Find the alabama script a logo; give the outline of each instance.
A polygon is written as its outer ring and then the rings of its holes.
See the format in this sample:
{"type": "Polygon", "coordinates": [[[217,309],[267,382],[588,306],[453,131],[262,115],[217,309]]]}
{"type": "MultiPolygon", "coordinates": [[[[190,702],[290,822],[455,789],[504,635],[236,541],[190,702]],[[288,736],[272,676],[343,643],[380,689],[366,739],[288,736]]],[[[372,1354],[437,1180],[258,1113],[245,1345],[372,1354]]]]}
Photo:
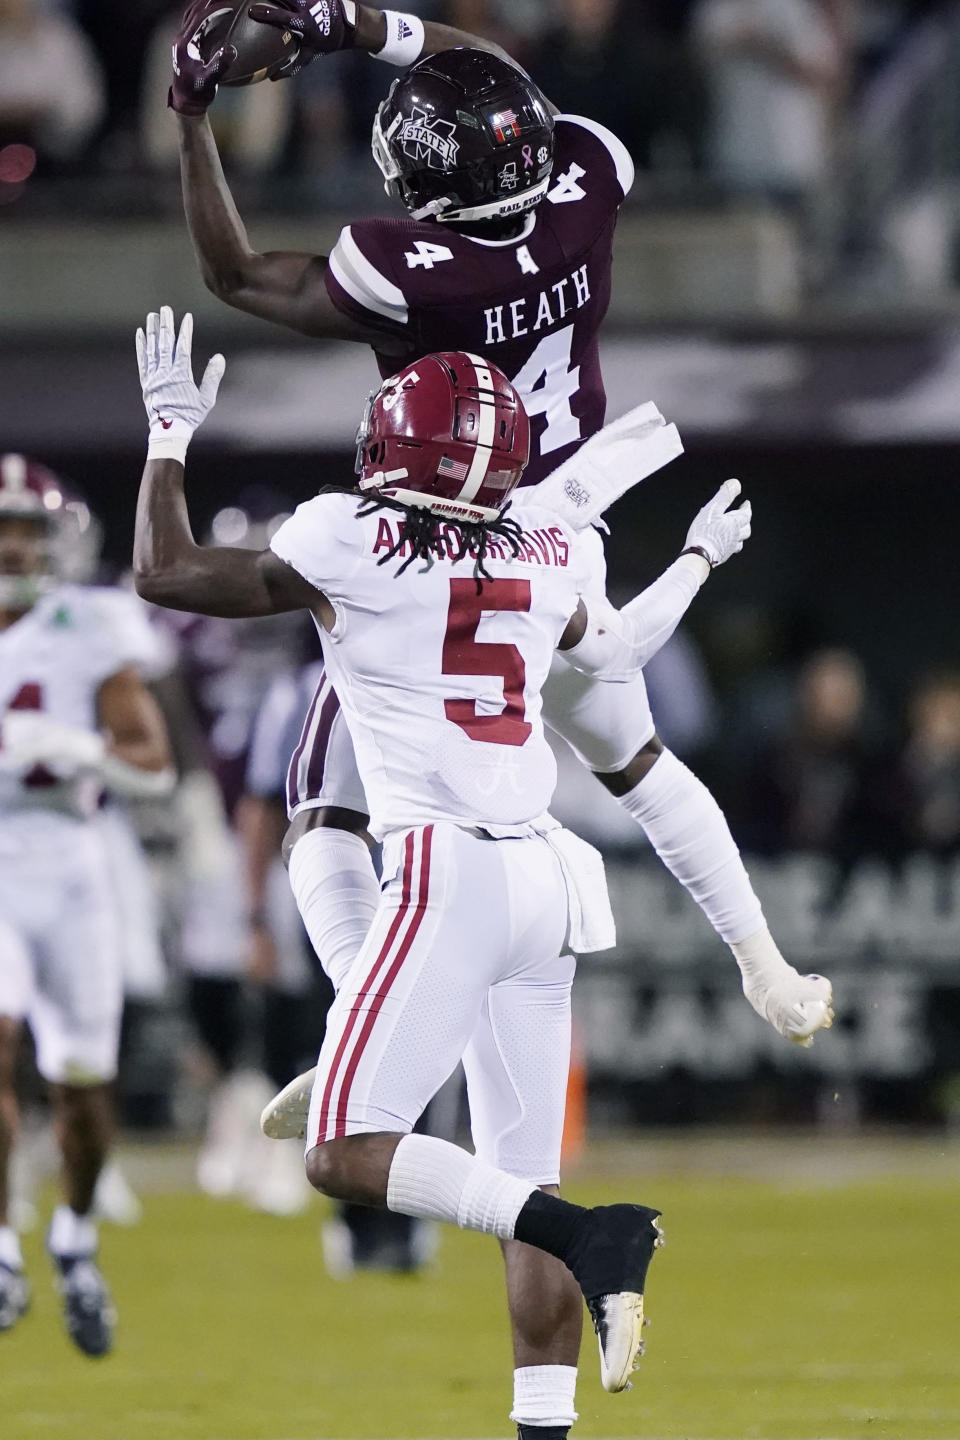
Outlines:
{"type": "Polygon", "coordinates": [[[430,118],[423,109],[414,108],[410,117],[403,122],[397,140],[406,155],[415,160],[426,159],[428,167],[445,170],[453,168],[460,145],[453,137],[456,127],[454,122],[430,118]]]}

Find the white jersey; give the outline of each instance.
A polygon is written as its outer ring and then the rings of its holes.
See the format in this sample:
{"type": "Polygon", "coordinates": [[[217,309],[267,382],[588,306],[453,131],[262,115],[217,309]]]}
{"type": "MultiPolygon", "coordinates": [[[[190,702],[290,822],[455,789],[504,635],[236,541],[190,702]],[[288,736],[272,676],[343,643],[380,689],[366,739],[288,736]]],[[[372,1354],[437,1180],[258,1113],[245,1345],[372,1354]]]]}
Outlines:
{"type": "MultiPolygon", "coordinates": [[[[157,668],[157,643],[146,618],[145,608],[137,597],[119,589],[63,584],[42,597],[33,608],[0,633],[0,717],[12,710],[38,711],[64,724],[92,732],[99,731],[97,704],[99,688],[105,680],[126,666],[134,665],[149,673],[157,668]]],[[[41,810],[76,816],[91,815],[99,799],[101,787],[95,772],[83,772],[69,780],[58,780],[40,766],[22,776],[4,769],[0,748],[0,823],[18,812],[41,810]]]]}
{"type": "MultiPolygon", "coordinates": [[[[398,537],[402,516],[388,507],[357,518],[365,502],[354,495],[327,492],[302,505],[272,538],[271,549],[331,600],[337,617],[333,632],[320,631],[327,671],[347,719],[371,816],[371,832],[380,839],[391,832],[440,821],[490,828],[499,834],[518,833],[548,808],[556,780],[555,762],[542,730],[540,693],[559,639],[585,584],[577,540],[551,514],[525,502],[523,510],[523,555],[512,559],[507,544],[493,536],[485,565],[492,577],[478,595],[473,558],[415,561],[400,575],[403,553],[378,566],[398,537]]],[[[441,532],[456,554],[456,530],[441,532]]]]}

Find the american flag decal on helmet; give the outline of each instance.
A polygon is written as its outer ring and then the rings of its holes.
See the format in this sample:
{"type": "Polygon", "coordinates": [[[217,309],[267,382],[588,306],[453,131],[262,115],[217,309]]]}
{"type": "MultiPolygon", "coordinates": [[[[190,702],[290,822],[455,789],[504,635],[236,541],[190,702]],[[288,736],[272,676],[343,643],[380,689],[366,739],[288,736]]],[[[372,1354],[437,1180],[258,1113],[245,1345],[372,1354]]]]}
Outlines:
{"type": "Polygon", "coordinates": [[[468,472],[468,464],[456,461],[445,456],[439,461],[438,474],[455,481],[461,482],[465,480],[468,472]]]}
{"type": "Polygon", "coordinates": [[[511,109],[495,113],[490,116],[490,122],[499,143],[505,143],[520,136],[520,127],[515,112],[511,109]]]}

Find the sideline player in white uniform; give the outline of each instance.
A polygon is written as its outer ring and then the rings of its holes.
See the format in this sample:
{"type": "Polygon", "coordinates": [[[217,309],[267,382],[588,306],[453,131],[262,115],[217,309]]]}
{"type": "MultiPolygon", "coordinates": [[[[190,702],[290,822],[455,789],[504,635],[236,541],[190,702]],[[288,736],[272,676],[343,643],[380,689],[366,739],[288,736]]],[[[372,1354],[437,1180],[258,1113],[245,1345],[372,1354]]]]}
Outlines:
{"type": "MultiPolygon", "coordinates": [[[[521,484],[553,486],[553,476],[604,423],[605,403],[597,340],[610,298],[613,237],[620,207],[633,182],[633,161],[618,138],[589,118],[561,115],[500,48],[472,34],[348,0],[280,0],[252,5],[253,18],[295,33],[301,41],[293,71],[338,49],[356,48],[404,70],[376,114],[372,150],[389,192],[403,202],[406,218],[361,220],[345,227],[330,256],[253,250],[228,189],[205,112],[216,96],[217,78],[230,57],[220,50],[204,65],[192,40],[216,5],[200,2],[187,11],[174,50],[175,72],[169,100],[178,117],[186,216],[205,282],[227,304],[308,335],[370,344],[384,378],[428,352],[463,349],[485,355],[513,380],[532,419],[531,461],[521,484]]],[[[737,960],[748,1001],[780,1034],[802,1042],[810,1034],[797,1012],[819,995],[780,958],[725,818],[709,791],[657,736],[641,674],[628,684],[600,683],[557,658],[543,693],[544,719],[636,821],[667,868],[685,886],[737,960]]],[[[331,976],[360,945],[380,893],[364,840],[366,810],[328,676],[298,758],[297,814],[286,845],[306,926],[322,964],[331,976]],[[353,905],[354,933],[347,937],[341,916],[353,905]]],[[[674,456],[662,427],[651,429],[647,474],[674,456]]],[[[606,582],[602,550],[598,544],[589,583],[598,598],[606,582]]],[[[576,506],[555,486],[544,493],[562,516],[576,506]]]]}
{"type": "Polygon", "coordinates": [[[526,505],[519,524],[501,513],[529,455],[529,426],[520,399],[504,375],[472,354],[429,355],[381,386],[362,425],[358,453],[360,493],[326,492],[299,508],[262,553],[199,547],[190,531],[183,491],[183,464],[190,436],[213,403],[225,362],[215,356],[197,388],[190,370],[190,316],[175,343],[172,312],[164,310],[137,337],[150,440],[137,511],[134,566],[139,592],[156,603],[235,617],[305,607],[315,616],[327,663],[354,737],[374,835],[384,843],[384,892],[367,939],[339,984],[319,1062],[307,1136],[307,1175],[326,1194],[497,1235],[504,1242],[516,1358],[515,1417],[567,1429],[571,1422],[584,1295],[598,1330],[604,1386],[622,1390],[639,1351],[645,1274],[657,1240],[656,1210],[640,1206],[578,1208],[556,1194],[569,1053],[573,952],[605,948],[614,940],[600,857],[546,814],[557,775],[540,719],[540,692],[558,643],[572,662],[594,673],[629,675],[671,632],[711,568],[739,549],[749,529],[749,508],[727,511],[739,487],[730,481],[690,528],[686,552],[631,606],[593,618],[582,600],[586,547],[548,511],[526,505]],[[445,1141],[410,1133],[419,1114],[462,1057],[467,1075],[476,1157],[445,1141]]]}
{"type": "Polygon", "coordinates": [[[0,456],[0,1329],[10,1328],[27,1308],[29,1295],[18,1239],[8,1220],[7,1167],[17,1128],[14,1069],[21,1024],[28,1019],[35,1041],[38,1069],[50,1086],[57,1135],[63,1158],[65,1198],[53,1215],[47,1242],[56,1269],[68,1332],[79,1349],[94,1357],[110,1350],[115,1316],[107,1288],[96,1265],[97,1233],[90,1209],[113,1129],[111,1084],[116,1072],[123,979],[109,862],[96,812],[103,789],[129,795],[165,793],[173,784],[162,720],[135,667],[143,652],[143,636],[132,623],[129,599],[110,589],[61,582],[57,569],[85,507],[70,499],[53,475],[19,455],[0,456]]]}

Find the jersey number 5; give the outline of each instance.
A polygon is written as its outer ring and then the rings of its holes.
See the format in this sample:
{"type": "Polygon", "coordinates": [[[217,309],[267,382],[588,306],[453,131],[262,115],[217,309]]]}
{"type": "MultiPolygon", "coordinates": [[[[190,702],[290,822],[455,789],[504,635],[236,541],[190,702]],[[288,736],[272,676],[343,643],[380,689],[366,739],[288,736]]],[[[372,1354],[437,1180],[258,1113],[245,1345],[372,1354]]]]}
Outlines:
{"type": "Polygon", "coordinates": [[[448,618],[442,653],[442,674],[463,676],[498,676],[503,678],[504,708],[500,714],[478,714],[476,699],[445,699],[444,704],[446,718],[458,726],[473,740],[503,745],[522,746],[531,733],[533,726],[526,720],[524,703],[525,663],[516,645],[479,641],[475,638],[483,612],[496,611],[529,612],[531,602],[530,581],[500,579],[484,582],[482,594],[478,595],[475,581],[471,579],[451,579],[448,618]]]}

